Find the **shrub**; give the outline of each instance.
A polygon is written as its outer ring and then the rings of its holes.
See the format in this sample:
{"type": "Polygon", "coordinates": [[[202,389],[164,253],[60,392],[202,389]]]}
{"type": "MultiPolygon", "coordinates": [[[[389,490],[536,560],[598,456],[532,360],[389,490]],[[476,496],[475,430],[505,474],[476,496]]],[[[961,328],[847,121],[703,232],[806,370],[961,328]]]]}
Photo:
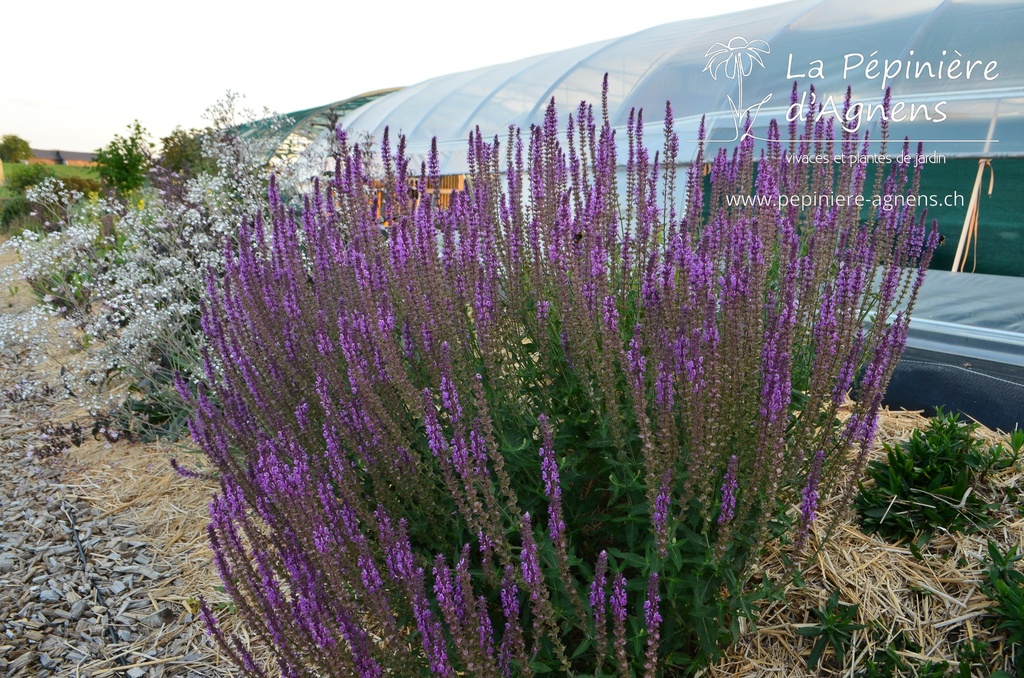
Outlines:
{"type": "MultiPolygon", "coordinates": [[[[16,165],[14,171],[10,172],[10,179],[6,184],[16,193],[12,197],[0,198],[0,233],[18,235],[27,226],[40,229],[45,228],[44,224],[52,215],[46,213],[48,204],[41,205],[32,202],[26,195],[34,188],[42,184],[47,180],[59,181],[68,195],[98,193],[102,188],[99,182],[86,177],[74,176],[57,177],[51,168],[41,165],[16,165]],[[32,218],[41,215],[42,220],[32,218]],[[38,209],[42,210],[36,214],[32,213],[38,209]]],[[[51,188],[58,189],[57,185],[52,183],[51,188]]]]}
{"type": "Polygon", "coordinates": [[[8,172],[6,183],[7,187],[16,192],[24,194],[30,188],[38,184],[47,178],[53,178],[55,175],[53,169],[44,165],[14,165],[8,172]]]}
{"type": "Polygon", "coordinates": [[[201,173],[211,173],[215,171],[216,165],[215,159],[205,154],[203,139],[204,134],[211,134],[212,130],[201,131],[196,129],[186,130],[178,126],[169,135],[161,139],[161,153],[158,159],[159,164],[165,169],[175,173],[184,178],[191,177],[201,173]]]}
{"type": "Polygon", "coordinates": [[[861,484],[855,502],[865,531],[878,533],[892,540],[916,538],[915,549],[926,543],[937,528],[953,532],[971,531],[991,523],[988,507],[976,491],[990,472],[1011,466],[1018,457],[1021,444],[1015,436],[1012,454],[1001,445],[988,445],[973,436],[979,424],[961,422],[957,414],[939,412],[930,422],[928,429],[912,431],[910,439],[895,445],[885,444],[887,462],[871,461],[868,465],[868,484],[861,484]]]}
{"type": "Polygon", "coordinates": [[[4,162],[15,163],[29,160],[34,157],[28,141],[16,135],[8,134],[0,137],[0,161],[4,162]]]}
{"type": "MultiPolygon", "coordinates": [[[[475,134],[470,141],[468,188],[440,210],[428,192],[439,183],[436,155],[421,172],[416,201],[407,190],[408,161],[383,139],[380,159],[385,177],[380,215],[361,151],[339,133],[341,159],[331,182],[307,197],[301,214],[285,209],[273,184],[268,218],[245,223],[220,279],[209,276],[202,326],[212,348],[206,359],[207,388],[178,387],[197,406],[191,433],[220,470],[221,491],[211,503],[210,535],[222,581],[252,633],[267,645],[284,675],[527,675],[548,671],[619,675],[692,672],[714,658],[771,583],[753,575],[762,544],[779,540],[797,561],[807,551],[820,497],[838,493],[849,503],[874,434],[882,393],[904,344],[911,305],[938,235],[907,209],[872,209],[864,224],[857,205],[779,210],[779,194],[861,192],[868,169],[856,162],[822,170],[789,158],[813,146],[852,157],[865,150],[853,135],[833,143],[830,124],[810,122],[786,147],[774,127],[758,163],[750,137],[731,156],[722,151],[712,160],[710,193],[703,190],[699,155],[686,178],[687,203],[680,208],[675,183],[677,141],[668,110],[663,156],[646,151],[641,113],[630,117],[625,190],[616,183],[616,139],[585,103],[571,117],[563,140],[552,103],[544,123],[524,135],[513,129],[504,151],[475,134]],[[850,387],[860,394],[844,423],[838,417],[850,387]],[[730,197],[753,193],[766,199],[745,204],[730,197]]],[[[206,607],[202,612],[219,644],[249,676],[264,673],[240,642],[226,637],[206,607]]],[[[888,198],[915,187],[912,165],[898,161],[875,183],[888,198]]]]}
{"type": "Polygon", "coordinates": [[[95,159],[99,175],[108,186],[122,194],[128,194],[141,188],[145,182],[146,174],[151,164],[151,150],[153,145],[148,139],[148,133],[137,120],[127,127],[129,132],[126,138],[116,134],[109,144],[97,150],[95,159]]]}
{"type": "Polygon", "coordinates": [[[226,197],[222,178],[203,175],[187,182],[179,200],[163,200],[148,189],[136,194],[136,200],[126,204],[112,197],[86,201],[53,179],[30,192],[37,213],[46,217],[43,237],[30,233],[10,243],[21,252],[20,274],[38,295],[62,315],[73,316],[84,335],[83,341],[95,344],[80,372],[111,376],[119,374],[129,378],[131,392],[124,407],[101,396],[101,401],[85,403],[94,410],[115,406],[108,415],[121,427],[135,431],[147,439],[155,435],[176,436],[182,429],[186,411],[173,386],[172,374],[201,372],[199,306],[205,272],[219,270],[222,248],[232,245],[234,212],[258,208],[226,197]]]}
{"type": "Polygon", "coordinates": [[[12,232],[15,222],[29,216],[31,209],[31,205],[29,201],[21,195],[9,198],[0,198],[0,233],[7,234],[12,232]]]}
{"type": "MultiPolygon", "coordinates": [[[[236,109],[237,96],[210,109],[212,135],[204,138],[204,153],[216,166],[170,183],[159,178],[128,196],[86,196],[53,179],[40,183],[33,191],[32,208],[45,224],[3,246],[20,252],[20,263],[8,272],[8,282],[24,277],[53,312],[73,318],[79,330],[75,364],[66,363],[65,380],[95,416],[103,418],[110,426],[145,438],[180,435],[189,412],[173,387],[173,373],[201,373],[199,303],[207,271],[220,272],[223,248],[234,246],[238,215],[257,212],[265,200],[267,181],[262,141],[228,140],[224,125],[239,125],[252,115],[236,109]],[[126,382],[130,393],[109,388],[126,382]]],[[[0,322],[0,342],[25,335],[0,322]]]]}
{"type": "Polygon", "coordinates": [[[89,223],[77,223],[74,214],[83,194],[67,190],[62,182],[52,177],[47,177],[26,191],[26,199],[40,223],[39,231],[26,231],[10,242],[21,249],[23,256],[19,272],[39,299],[50,305],[63,316],[73,315],[80,318],[88,313],[91,297],[91,286],[99,272],[104,254],[108,246],[99,230],[89,223]],[[35,250],[35,255],[24,256],[30,249],[35,250]]]}
{"type": "Polygon", "coordinates": [[[65,188],[70,191],[75,191],[84,195],[93,194],[99,194],[102,190],[102,184],[97,180],[82,176],[70,175],[59,177],[59,180],[63,183],[65,188]]]}
{"type": "Polygon", "coordinates": [[[161,139],[161,152],[151,170],[150,182],[161,191],[165,197],[173,200],[183,198],[188,192],[187,184],[189,180],[205,175],[217,174],[218,168],[217,154],[210,155],[212,143],[211,137],[217,133],[212,127],[205,130],[186,130],[177,126],[170,135],[161,139]]]}

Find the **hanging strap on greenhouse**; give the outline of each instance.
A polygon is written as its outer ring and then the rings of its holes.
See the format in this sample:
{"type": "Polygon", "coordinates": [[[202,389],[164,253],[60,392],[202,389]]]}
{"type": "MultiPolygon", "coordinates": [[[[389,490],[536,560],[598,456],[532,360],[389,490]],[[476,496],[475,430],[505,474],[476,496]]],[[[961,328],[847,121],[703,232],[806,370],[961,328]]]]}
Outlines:
{"type": "Polygon", "coordinates": [[[966,265],[966,250],[973,245],[973,253],[974,263],[972,273],[977,266],[978,217],[980,208],[979,204],[984,172],[987,167],[990,174],[990,181],[988,189],[988,196],[992,195],[994,184],[994,170],[991,164],[991,160],[987,158],[980,158],[979,165],[964,223],[951,270],[955,272],[963,272],[966,265]]]}

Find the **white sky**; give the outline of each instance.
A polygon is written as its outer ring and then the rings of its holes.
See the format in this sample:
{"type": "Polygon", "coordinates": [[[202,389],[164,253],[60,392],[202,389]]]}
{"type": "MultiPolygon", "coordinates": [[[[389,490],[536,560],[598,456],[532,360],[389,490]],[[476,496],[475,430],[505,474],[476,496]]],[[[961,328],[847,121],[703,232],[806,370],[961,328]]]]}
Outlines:
{"type": "Polygon", "coordinates": [[[244,94],[246,107],[284,113],[326,104],[375,89],[416,83],[432,77],[621,36],[659,24],[773,4],[779,0],[647,1],[620,2],[541,0],[445,2],[358,0],[292,0],[256,3],[215,0],[175,0],[168,2],[105,0],[0,0],[4,63],[0,73],[0,134],[16,134],[28,140],[33,148],[87,151],[102,147],[137,118],[157,142],[176,126],[203,127],[202,113],[229,90],[244,94]]]}

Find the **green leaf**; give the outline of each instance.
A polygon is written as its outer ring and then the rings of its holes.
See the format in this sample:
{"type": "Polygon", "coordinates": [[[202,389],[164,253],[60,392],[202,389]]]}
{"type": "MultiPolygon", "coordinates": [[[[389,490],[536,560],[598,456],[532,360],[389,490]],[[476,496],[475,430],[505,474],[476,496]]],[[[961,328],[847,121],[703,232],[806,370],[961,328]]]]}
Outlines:
{"type": "Polygon", "coordinates": [[[580,643],[571,657],[571,659],[575,659],[579,657],[589,650],[593,643],[593,639],[588,636],[584,641],[580,643]]]}
{"type": "Polygon", "coordinates": [[[807,665],[809,669],[813,669],[817,667],[820,662],[821,657],[827,644],[827,640],[824,636],[818,639],[813,647],[808,659],[807,665]]]}
{"type": "Polygon", "coordinates": [[[668,550],[670,559],[676,570],[681,570],[683,561],[680,544],[678,542],[670,545],[668,550]]]}
{"type": "Polygon", "coordinates": [[[827,632],[819,626],[811,626],[809,627],[799,627],[795,629],[796,633],[801,636],[813,637],[822,635],[827,632]]]}
{"type": "Polygon", "coordinates": [[[624,552],[615,548],[608,548],[607,552],[611,555],[626,563],[642,569],[644,568],[646,564],[643,558],[635,554],[624,552]]]}

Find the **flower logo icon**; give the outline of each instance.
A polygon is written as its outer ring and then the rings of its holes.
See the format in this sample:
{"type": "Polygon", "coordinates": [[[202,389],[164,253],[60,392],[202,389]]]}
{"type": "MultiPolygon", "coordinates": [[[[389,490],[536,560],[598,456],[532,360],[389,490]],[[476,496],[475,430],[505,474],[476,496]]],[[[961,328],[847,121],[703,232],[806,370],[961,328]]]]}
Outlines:
{"type": "Polygon", "coordinates": [[[736,128],[736,137],[732,140],[739,139],[739,127],[744,117],[749,114],[749,119],[743,136],[747,136],[759,110],[771,97],[770,93],[760,102],[747,108],[743,108],[743,78],[752,74],[755,63],[764,69],[763,55],[770,54],[770,47],[766,41],[758,39],[750,40],[737,36],[729,40],[727,44],[716,42],[706,51],[705,56],[708,60],[704,70],[710,72],[712,77],[717,80],[719,72],[724,71],[725,77],[738,80],[738,101],[734,102],[730,95],[728,99],[734,115],[736,128]]]}

